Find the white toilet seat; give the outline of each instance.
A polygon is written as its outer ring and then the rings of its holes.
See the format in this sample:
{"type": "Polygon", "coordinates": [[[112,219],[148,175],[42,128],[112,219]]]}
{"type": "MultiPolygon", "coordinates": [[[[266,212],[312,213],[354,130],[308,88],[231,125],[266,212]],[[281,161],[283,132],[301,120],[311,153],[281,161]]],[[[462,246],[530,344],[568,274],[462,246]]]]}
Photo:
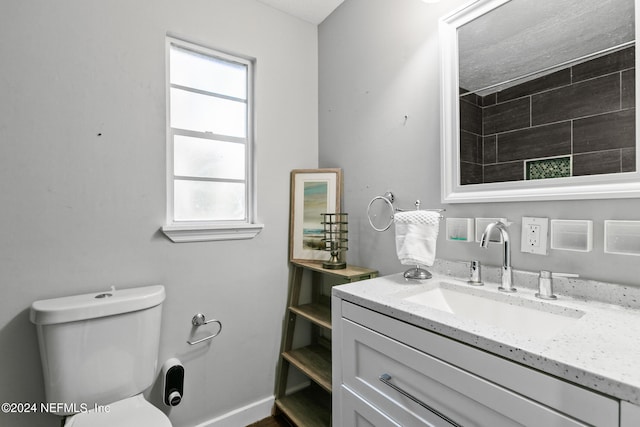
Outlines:
{"type": "Polygon", "coordinates": [[[109,408],[109,412],[96,412],[92,410],[74,415],[67,418],[64,427],[111,427],[115,426],[122,427],[171,427],[171,423],[165,414],[146,400],[141,393],[132,397],[121,400],[104,406],[109,408]]]}

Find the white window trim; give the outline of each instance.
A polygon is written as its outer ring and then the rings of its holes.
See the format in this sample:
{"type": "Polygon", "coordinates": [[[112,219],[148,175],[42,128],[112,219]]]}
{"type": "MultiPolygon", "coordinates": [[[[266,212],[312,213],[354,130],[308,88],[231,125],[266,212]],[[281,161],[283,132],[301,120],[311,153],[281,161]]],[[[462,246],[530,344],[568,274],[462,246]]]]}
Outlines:
{"type": "Polygon", "coordinates": [[[244,224],[231,226],[227,226],[211,223],[200,223],[194,224],[167,225],[161,228],[165,235],[175,243],[213,241],[251,239],[255,237],[263,228],[264,224],[244,224]]]}
{"type": "Polygon", "coordinates": [[[179,38],[167,36],[165,49],[166,131],[166,183],[167,187],[166,196],[166,223],[161,229],[166,236],[175,243],[211,241],[252,239],[264,228],[263,224],[255,223],[256,213],[256,202],[255,161],[254,157],[255,147],[254,89],[254,61],[249,58],[242,58],[238,56],[228,56],[221,52],[210,49],[198,44],[191,43],[179,38]],[[169,68],[170,48],[172,44],[198,52],[236,62],[240,61],[249,67],[249,75],[247,93],[247,122],[251,124],[247,132],[246,155],[246,172],[247,198],[246,202],[247,212],[247,221],[174,221],[174,199],[173,188],[174,184],[173,167],[173,134],[170,124],[170,83],[169,68]]]}

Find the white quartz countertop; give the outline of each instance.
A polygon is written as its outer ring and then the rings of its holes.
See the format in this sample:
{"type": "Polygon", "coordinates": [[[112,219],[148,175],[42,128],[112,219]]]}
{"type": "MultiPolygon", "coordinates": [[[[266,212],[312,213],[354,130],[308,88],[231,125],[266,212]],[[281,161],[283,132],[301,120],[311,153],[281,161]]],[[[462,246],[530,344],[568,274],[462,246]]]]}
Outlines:
{"type": "Polygon", "coordinates": [[[331,293],[342,299],[427,330],[437,333],[588,388],[636,404],[640,404],[640,310],[596,301],[585,301],[561,295],[555,301],[543,301],[535,297],[535,290],[520,287],[514,295],[497,291],[499,284],[487,283],[481,287],[473,287],[462,281],[436,274],[431,279],[423,281],[407,280],[400,273],[334,287],[331,293]],[[558,313],[573,313],[577,310],[584,313],[577,321],[542,334],[523,334],[509,324],[498,326],[434,308],[406,299],[439,286],[440,282],[446,282],[459,291],[485,295],[489,298],[498,298],[516,306],[533,306],[537,304],[551,309],[558,313]]]}

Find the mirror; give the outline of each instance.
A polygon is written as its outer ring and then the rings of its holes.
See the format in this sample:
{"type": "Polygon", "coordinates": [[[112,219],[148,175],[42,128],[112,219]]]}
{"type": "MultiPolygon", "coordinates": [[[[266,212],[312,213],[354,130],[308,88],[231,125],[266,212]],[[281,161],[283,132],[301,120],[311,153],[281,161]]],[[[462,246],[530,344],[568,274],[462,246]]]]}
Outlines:
{"type": "Polygon", "coordinates": [[[444,203],[625,197],[640,197],[640,150],[636,149],[638,130],[635,103],[635,19],[637,10],[634,0],[479,0],[440,20],[442,80],[442,198],[444,203]]]}

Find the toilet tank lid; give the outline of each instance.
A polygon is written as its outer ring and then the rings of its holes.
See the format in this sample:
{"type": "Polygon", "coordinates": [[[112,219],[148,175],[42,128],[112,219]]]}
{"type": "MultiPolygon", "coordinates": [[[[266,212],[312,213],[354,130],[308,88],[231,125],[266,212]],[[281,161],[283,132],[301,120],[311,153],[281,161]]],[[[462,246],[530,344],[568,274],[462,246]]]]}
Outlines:
{"type": "Polygon", "coordinates": [[[102,317],[146,309],[161,304],[165,298],[164,285],[153,285],[135,288],[112,290],[37,301],[31,305],[30,320],[35,324],[42,325],[63,323],[102,317]]]}

